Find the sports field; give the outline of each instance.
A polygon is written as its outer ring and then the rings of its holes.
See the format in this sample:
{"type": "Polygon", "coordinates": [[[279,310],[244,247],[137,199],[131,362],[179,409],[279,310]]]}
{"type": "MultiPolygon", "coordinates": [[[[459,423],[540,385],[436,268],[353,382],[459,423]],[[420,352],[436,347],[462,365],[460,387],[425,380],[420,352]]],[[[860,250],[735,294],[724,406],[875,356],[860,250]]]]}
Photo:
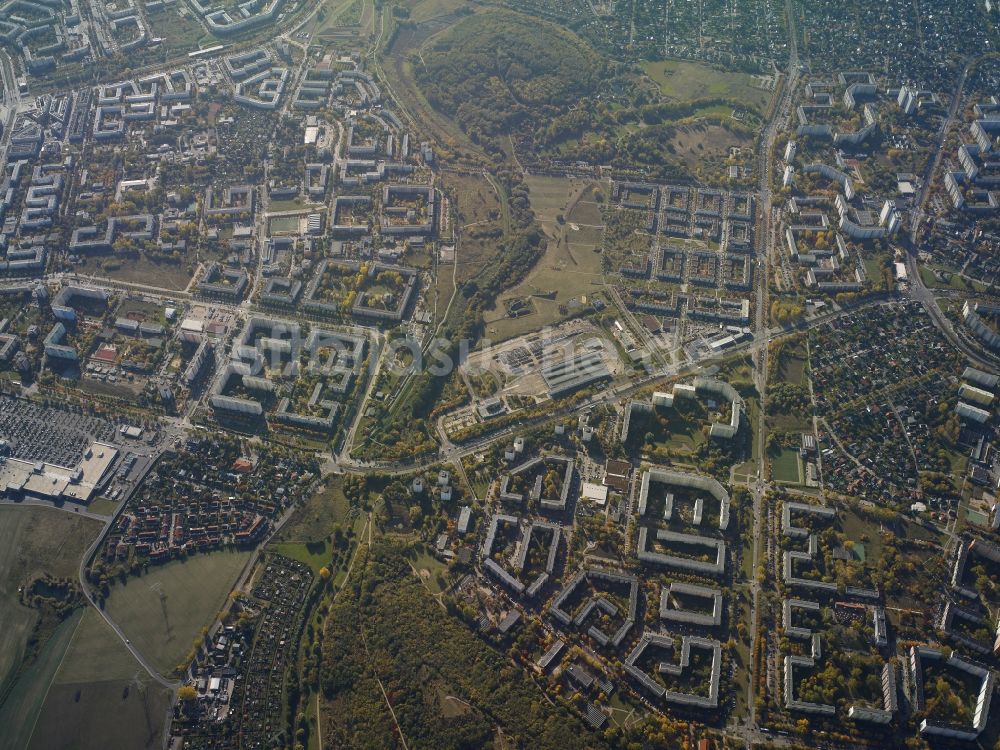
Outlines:
{"type": "Polygon", "coordinates": [[[801,462],[799,458],[798,451],[790,448],[783,448],[780,454],[771,457],[773,478],[777,482],[795,484],[801,484],[803,480],[801,466],[801,462]]]}

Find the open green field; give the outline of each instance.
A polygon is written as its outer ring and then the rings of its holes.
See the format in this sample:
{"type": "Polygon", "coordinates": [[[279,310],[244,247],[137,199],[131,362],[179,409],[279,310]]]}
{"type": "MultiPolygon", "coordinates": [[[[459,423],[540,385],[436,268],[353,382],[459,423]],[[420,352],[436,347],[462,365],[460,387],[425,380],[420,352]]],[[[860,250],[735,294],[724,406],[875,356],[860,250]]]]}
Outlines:
{"type": "Polygon", "coordinates": [[[649,413],[633,413],[628,436],[628,445],[644,450],[648,449],[659,452],[664,450],[676,455],[688,456],[693,454],[708,441],[707,432],[704,428],[712,415],[700,401],[688,399],[676,402],[673,408],[657,406],[649,413]]]}
{"type": "MultiPolygon", "coordinates": [[[[529,189],[529,199],[536,216],[547,231],[553,230],[557,215],[565,212],[570,205],[574,208],[581,203],[587,204],[602,203],[606,201],[607,194],[610,190],[610,184],[593,180],[575,179],[537,175],[526,175],[525,181],[529,189]]],[[[597,219],[596,223],[600,223],[600,210],[592,216],[597,219]]]]}
{"type": "Polygon", "coordinates": [[[963,278],[959,273],[959,269],[942,265],[920,264],[920,271],[921,277],[925,285],[932,288],[951,289],[962,291],[982,291],[986,285],[963,278]],[[943,277],[939,279],[935,272],[941,273],[943,277]]]}
{"type": "Polygon", "coordinates": [[[118,502],[102,496],[98,498],[89,504],[87,510],[91,513],[101,515],[111,515],[118,506],[118,502]]]}
{"type": "Polygon", "coordinates": [[[250,552],[225,550],[192,556],[185,561],[173,561],[151,569],[146,574],[114,587],[106,604],[106,611],[129,637],[132,642],[161,673],[169,674],[184,660],[204,627],[208,627],[225,603],[228,595],[250,556],[250,552]]]}
{"type": "MultiPolygon", "coordinates": [[[[734,714],[741,715],[747,711],[747,703],[748,687],[751,674],[751,656],[749,643],[741,638],[736,638],[735,647],[732,652],[736,670],[734,682],[736,699],[734,714]]],[[[737,602],[738,621],[751,623],[751,613],[749,604],[745,593],[741,592],[737,602]]]]}
{"type": "Polygon", "coordinates": [[[274,200],[269,202],[268,207],[270,213],[290,211],[302,211],[304,212],[322,208],[322,204],[318,204],[312,201],[308,201],[300,197],[288,200],[274,200]]]}
{"type": "Polygon", "coordinates": [[[808,362],[808,357],[804,343],[800,342],[789,343],[782,347],[779,353],[778,376],[781,381],[794,385],[805,385],[808,362]]]}
{"type": "Polygon", "coordinates": [[[771,97],[771,92],[755,85],[754,77],[746,73],[725,71],[702,63],[674,60],[643,62],[642,67],[647,76],[656,83],[665,97],[680,102],[693,102],[701,100],[722,99],[731,100],[759,113],[764,114],[771,97]]]}
{"type": "Polygon", "coordinates": [[[133,748],[137,750],[157,750],[161,748],[165,719],[172,702],[172,692],[154,684],[140,687],[129,680],[108,680],[84,685],[53,685],[29,746],[29,750],[105,750],[109,748],[133,748]]]}
{"type": "Polygon", "coordinates": [[[80,617],[75,617],[71,643],[48,690],[30,739],[20,746],[45,750],[52,748],[82,750],[103,750],[107,748],[132,748],[150,750],[160,747],[166,716],[172,697],[171,691],[156,684],[135,661],[120,640],[95,610],[89,609],[80,617]]]}
{"type": "Polygon", "coordinates": [[[332,31],[358,25],[366,14],[367,9],[365,0],[328,0],[322,9],[314,18],[312,25],[313,35],[320,36],[332,31]]]}
{"type": "Polygon", "coordinates": [[[140,667],[130,653],[96,610],[88,608],[84,613],[73,636],[71,645],[55,678],[56,683],[69,684],[93,682],[108,679],[131,678],[140,667]]]}
{"type": "Polygon", "coordinates": [[[413,556],[408,558],[417,575],[432,594],[438,594],[445,590],[449,585],[447,565],[435,556],[429,548],[424,547],[412,550],[413,556]]]}
{"type": "Polygon", "coordinates": [[[117,267],[112,267],[108,270],[102,267],[100,258],[83,259],[79,267],[80,273],[104,277],[118,281],[142,284],[174,290],[184,290],[191,279],[192,274],[187,263],[177,263],[155,262],[143,255],[136,258],[130,258],[126,261],[117,263],[117,267]]]}
{"type": "MultiPolygon", "coordinates": [[[[503,205],[495,188],[486,177],[478,174],[443,173],[441,180],[442,186],[454,200],[449,204],[454,213],[454,226],[460,228],[461,240],[456,257],[456,277],[459,282],[475,277],[495,257],[499,240],[503,233],[503,205]]],[[[445,268],[439,276],[451,277],[450,269],[445,268]]]]}
{"type": "Polygon", "coordinates": [[[310,567],[316,574],[323,566],[329,566],[331,562],[331,551],[330,544],[324,541],[316,542],[283,542],[268,546],[268,550],[275,552],[289,558],[302,562],[310,567]]]}
{"type": "Polygon", "coordinates": [[[410,19],[418,23],[438,16],[453,12],[465,6],[465,0],[417,0],[419,1],[411,7],[410,19]]]}
{"type": "Polygon", "coordinates": [[[802,472],[801,463],[797,450],[788,448],[783,448],[779,454],[771,456],[772,473],[773,479],[777,482],[793,484],[801,484],[804,480],[802,472]]]}
{"type": "Polygon", "coordinates": [[[269,228],[271,233],[294,233],[298,231],[301,219],[297,216],[286,216],[284,217],[277,217],[269,219],[269,228]]]}
{"type": "Polygon", "coordinates": [[[805,376],[806,361],[797,357],[790,357],[782,361],[780,371],[780,376],[783,381],[794,385],[798,385],[802,384],[805,376]]]}
{"type": "Polygon", "coordinates": [[[342,480],[337,477],[331,477],[326,485],[308,499],[305,503],[282,528],[275,538],[279,542],[304,542],[323,541],[333,532],[333,524],[346,518],[350,507],[348,500],[344,494],[342,480]]]}
{"type": "Polygon", "coordinates": [[[530,176],[526,180],[529,187],[529,199],[548,239],[545,253],[522,283],[501,295],[495,309],[486,314],[488,333],[493,340],[503,340],[558,323],[573,311],[567,306],[572,299],[581,302],[601,289],[604,281],[600,250],[602,229],[600,208],[607,199],[608,187],[596,181],[530,176]],[[506,308],[510,300],[529,300],[531,311],[518,317],[508,317],[506,308]]]}
{"type": "Polygon", "coordinates": [[[207,32],[199,22],[192,11],[182,5],[178,5],[171,9],[166,9],[157,13],[147,13],[147,17],[151,25],[153,34],[164,39],[162,44],[165,54],[173,56],[212,45],[215,41],[213,36],[207,32]]]}
{"type": "Polygon", "coordinates": [[[3,690],[23,659],[28,639],[37,618],[37,612],[18,603],[18,588],[45,573],[58,577],[75,578],[82,555],[98,533],[100,526],[98,522],[55,509],[36,507],[22,507],[2,506],[0,510],[0,691],[3,690]]]}

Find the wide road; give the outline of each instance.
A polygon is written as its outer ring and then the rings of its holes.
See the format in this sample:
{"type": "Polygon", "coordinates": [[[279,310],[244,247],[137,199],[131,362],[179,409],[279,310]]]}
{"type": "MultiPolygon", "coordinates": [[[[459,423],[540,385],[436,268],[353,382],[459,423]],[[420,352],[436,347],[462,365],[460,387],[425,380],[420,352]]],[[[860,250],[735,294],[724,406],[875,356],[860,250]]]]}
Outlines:
{"type": "Polygon", "coordinates": [[[761,665],[756,664],[761,588],[757,573],[761,544],[760,531],[763,526],[764,501],[767,491],[764,443],[766,435],[763,414],[765,407],[767,383],[767,354],[772,335],[767,326],[768,305],[769,261],[771,245],[772,197],[772,155],[779,124],[790,109],[799,74],[799,64],[794,4],[790,0],[786,0],[786,14],[789,37],[789,58],[786,76],[760,140],[757,165],[759,218],[755,232],[757,260],[754,336],[756,351],[754,366],[754,381],[758,396],[761,414],[756,425],[758,446],[757,479],[750,488],[753,500],[752,559],[750,589],[750,675],[747,699],[748,705],[747,728],[756,731],[755,699],[753,674],[761,665]]]}
{"type": "Polygon", "coordinates": [[[12,61],[6,51],[0,50],[0,84],[3,90],[2,104],[5,110],[5,116],[0,122],[2,129],[2,137],[0,137],[0,164],[6,163],[6,157],[18,108],[20,103],[20,96],[12,61]]]}

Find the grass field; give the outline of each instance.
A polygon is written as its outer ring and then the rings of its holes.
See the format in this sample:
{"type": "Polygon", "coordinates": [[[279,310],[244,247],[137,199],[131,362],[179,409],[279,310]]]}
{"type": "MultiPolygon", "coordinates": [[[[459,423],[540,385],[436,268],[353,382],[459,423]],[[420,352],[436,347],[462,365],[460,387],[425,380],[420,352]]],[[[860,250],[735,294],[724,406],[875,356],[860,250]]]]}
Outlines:
{"type": "Polygon", "coordinates": [[[332,532],[334,523],[345,519],[350,508],[348,500],[344,494],[341,479],[332,476],[324,488],[309,498],[306,502],[282,528],[276,537],[276,542],[309,542],[325,540],[332,532]]]}
{"type": "Polygon", "coordinates": [[[173,56],[209,45],[214,39],[202,26],[191,11],[185,8],[182,14],[180,6],[173,10],[165,10],[159,13],[147,14],[154,35],[164,39],[162,45],[164,54],[173,56]]]}
{"type": "Polygon", "coordinates": [[[764,114],[771,97],[771,92],[757,87],[752,76],[745,73],[725,71],[701,63],[673,60],[653,62],[643,62],[642,67],[647,76],[656,83],[665,97],[678,102],[690,102],[709,99],[726,99],[738,102],[760,114],[764,114]]]}
{"type": "Polygon", "coordinates": [[[269,219],[269,231],[272,233],[294,233],[298,231],[300,222],[300,218],[295,215],[290,217],[277,217],[269,219]]]}
{"type": "Polygon", "coordinates": [[[307,565],[316,573],[324,566],[330,565],[332,553],[329,543],[322,541],[309,543],[303,542],[286,542],[270,545],[267,549],[292,559],[302,562],[307,565]]]}
{"type": "Polygon", "coordinates": [[[2,506],[0,510],[0,693],[23,659],[28,637],[36,621],[36,612],[18,603],[17,589],[45,572],[57,577],[75,578],[82,555],[99,531],[100,523],[55,509],[2,506]]]}
{"type": "Polygon", "coordinates": [[[801,484],[803,480],[801,464],[797,450],[787,448],[783,448],[779,454],[771,456],[772,474],[775,481],[784,483],[801,484]]]}
{"type": "Polygon", "coordinates": [[[800,385],[804,384],[807,361],[803,358],[796,356],[783,357],[779,370],[779,375],[782,381],[795,385],[800,385]]]}
{"type": "Polygon", "coordinates": [[[712,416],[701,402],[689,399],[675,404],[675,408],[655,407],[652,413],[644,414],[633,414],[628,437],[628,445],[643,449],[649,442],[655,450],[664,449],[673,453],[684,455],[692,455],[709,440],[704,427],[712,416]]]}
{"type": "MultiPolygon", "coordinates": [[[[734,679],[734,691],[736,698],[734,714],[741,715],[747,711],[747,700],[749,680],[751,676],[750,662],[751,658],[749,643],[740,638],[736,638],[733,653],[734,664],[736,668],[734,679]]],[[[740,596],[737,603],[739,621],[751,623],[751,614],[749,605],[744,596],[740,596]]]]}
{"type": "Polygon", "coordinates": [[[419,578],[432,594],[439,594],[448,587],[448,566],[436,557],[429,548],[424,547],[416,550],[416,554],[409,560],[419,578]]]}
{"type": "Polygon", "coordinates": [[[89,504],[87,508],[88,512],[101,515],[111,515],[118,506],[119,502],[103,497],[99,497],[89,504]]]}
{"type": "Polygon", "coordinates": [[[431,288],[432,299],[436,300],[435,310],[436,316],[434,321],[435,325],[439,324],[444,320],[445,314],[448,308],[448,302],[452,298],[455,288],[450,268],[445,266],[437,276],[431,288]]]}
{"type": "Polygon", "coordinates": [[[203,627],[209,626],[224,604],[236,580],[250,556],[249,552],[227,550],[192,556],[185,561],[173,561],[152,569],[145,575],[130,579],[127,584],[113,587],[105,609],[150,662],[161,672],[170,673],[184,660],[203,627]]]}
{"type": "Polygon", "coordinates": [[[984,290],[987,286],[979,282],[968,280],[960,276],[957,269],[941,265],[936,266],[932,265],[921,264],[920,273],[925,285],[932,288],[953,289],[963,291],[973,290],[978,292],[984,290]],[[943,272],[948,281],[941,280],[935,275],[935,271],[943,272]]]}
{"type": "Polygon", "coordinates": [[[426,20],[458,10],[466,5],[465,0],[420,0],[411,8],[410,19],[413,21],[419,23],[426,20]]]}
{"type": "Polygon", "coordinates": [[[140,667],[119,639],[96,610],[88,608],[84,613],[73,637],[71,646],[55,679],[56,682],[64,684],[86,683],[108,679],[131,678],[140,667]]]}
{"type": "MultiPolygon", "coordinates": [[[[753,140],[751,136],[733,131],[716,124],[707,124],[699,122],[691,122],[678,126],[668,145],[668,150],[676,156],[692,174],[697,175],[713,160],[716,164],[727,157],[731,148],[745,149],[753,145],[753,140]]],[[[693,117],[727,117],[732,112],[729,107],[700,108],[693,117]]]]}
{"type": "Polygon", "coordinates": [[[362,0],[329,0],[324,5],[321,18],[318,13],[313,22],[313,33],[319,36],[327,32],[349,26],[356,25],[360,22],[366,3],[362,0]]]}
{"type": "Polygon", "coordinates": [[[93,258],[82,261],[78,268],[84,274],[99,276],[118,281],[143,284],[175,290],[184,290],[192,277],[187,264],[157,263],[141,255],[137,258],[131,258],[126,262],[120,263],[120,268],[108,271],[102,269],[99,259],[93,258]]]}
{"type": "Polygon", "coordinates": [[[487,330],[490,338],[500,341],[560,322],[572,311],[566,305],[572,300],[582,301],[601,289],[604,279],[600,252],[601,234],[603,227],[600,223],[601,207],[607,196],[608,186],[595,181],[529,176],[527,180],[531,205],[548,239],[546,252],[522,283],[501,295],[494,310],[486,314],[487,330]],[[530,298],[534,312],[515,318],[507,318],[505,304],[508,300],[530,298]],[[561,224],[557,219],[561,214],[564,220],[561,224]]]}
{"type": "Polygon", "coordinates": [[[171,691],[155,685],[140,687],[128,680],[106,680],[82,685],[53,685],[29,746],[29,750],[105,750],[109,748],[131,748],[135,750],[157,750],[161,748],[166,714],[172,703],[171,691]]]}
{"type": "MultiPolygon", "coordinates": [[[[502,204],[494,188],[485,177],[478,175],[443,173],[442,185],[455,199],[451,204],[455,211],[455,222],[461,229],[461,239],[456,260],[456,277],[460,283],[477,275],[495,257],[498,242],[502,235],[502,204]]],[[[450,278],[450,269],[445,268],[443,274],[450,278]]]]}
{"type": "Polygon", "coordinates": [[[71,643],[48,691],[29,743],[21,746],[43,750],[51,749],[98,750],[115,747],[153,750],[160,747],[167,711],[171,701],[171,692],[154,683],[135,661],[118,638],[95,610],[88,609],[73,629],[71,643]]]}
{"type": "Polygon", "coordinates": [[[314,202],[305,200],[301,198],[297,198],[289,200],[275,200],[269,202],[268,207],[270,213],[274,213],[288,211],[300,211],[304,212],[314,210],[322,205],[314,202]]]}

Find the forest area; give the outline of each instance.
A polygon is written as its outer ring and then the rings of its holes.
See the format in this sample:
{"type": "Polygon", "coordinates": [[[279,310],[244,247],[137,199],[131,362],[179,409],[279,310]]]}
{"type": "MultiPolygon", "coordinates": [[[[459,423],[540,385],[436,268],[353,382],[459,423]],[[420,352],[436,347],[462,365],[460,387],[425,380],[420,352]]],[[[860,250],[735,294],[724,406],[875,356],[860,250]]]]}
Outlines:
{"type": "Polygon", "coordinates": [[[518,745],[540,750],[571,747],[596,748],[609,747],[601,735],[588,734],[581,721],[567,709],[547,701],[536,685],[429,596],[406,562],[404,545],[392,540],[378,540],[368,553],[363,569],[331,609],[323,641],[322,690],[332,710],[326,711],[323,740],[339,747],[394,748],[399,745],[395,721],[410,748],[493,748],[498,728],[518,745]],[[395,723],[386,702],[392,705],[395,723]]]}

